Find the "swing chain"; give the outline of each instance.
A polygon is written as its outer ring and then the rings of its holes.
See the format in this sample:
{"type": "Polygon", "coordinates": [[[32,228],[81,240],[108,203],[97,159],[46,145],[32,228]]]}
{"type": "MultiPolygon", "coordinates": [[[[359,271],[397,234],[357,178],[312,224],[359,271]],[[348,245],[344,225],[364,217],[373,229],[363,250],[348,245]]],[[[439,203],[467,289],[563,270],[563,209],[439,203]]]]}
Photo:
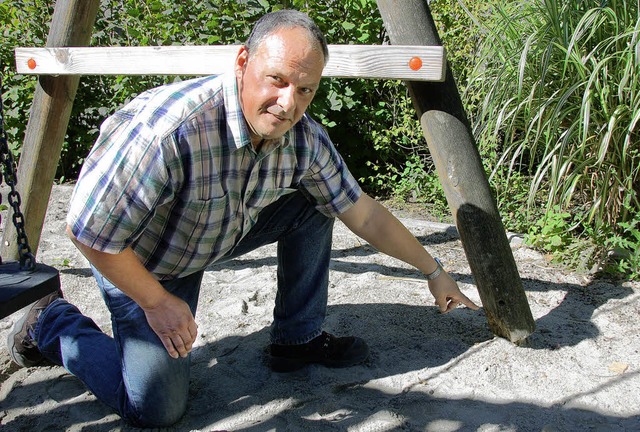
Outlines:
{"type": "MultiPolygon", "coordinates": [[[[35,258],[28,243],[28,240],[25,229],[25,219],[20,209],[21,201],[20,195],[16,188],[17,182],[17,178],[15,164],[13,156],[8,146],[7,134],[4,128],[4,119],[2,95],[0,91],[0,183],[3,181],[3,173],[5,182],[11,189],[8,195],[8,200],[13,210],[13,223],[16,229],[17,235],[17,242],[20,264],[20,269],[24,271],[31,271],[35,269],[35,258]]],[[[0,89],[2,86],[2,80],[0,76],[0,89]]],[[[2,197],[0,194],[0,205],[2,202],[2,197]]],[[[0,256],[0,264],[2,264],[2,260],[0,256]]]]}

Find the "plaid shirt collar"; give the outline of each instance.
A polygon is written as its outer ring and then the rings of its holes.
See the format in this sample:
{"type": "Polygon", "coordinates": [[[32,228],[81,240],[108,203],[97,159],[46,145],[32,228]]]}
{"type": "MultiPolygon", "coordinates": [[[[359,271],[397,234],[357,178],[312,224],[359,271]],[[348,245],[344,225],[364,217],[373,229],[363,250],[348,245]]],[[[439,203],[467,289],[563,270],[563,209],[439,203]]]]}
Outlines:
{"type": "MultiPolygon", "coordinates": [[[[223,82],[224,106],[227,113],[227,124],[233,137],[235,148],[238,149],[251,144],[251,136],[247,121],[244,115],[241,105],[236,76],[232,71],[223,76],[223,82]]],[[[291,131],[287,131],[282,137],[269,141],[262,146],[265,150],[270,151],[280,146],[284,149],[291,144],[291,131]]]]}

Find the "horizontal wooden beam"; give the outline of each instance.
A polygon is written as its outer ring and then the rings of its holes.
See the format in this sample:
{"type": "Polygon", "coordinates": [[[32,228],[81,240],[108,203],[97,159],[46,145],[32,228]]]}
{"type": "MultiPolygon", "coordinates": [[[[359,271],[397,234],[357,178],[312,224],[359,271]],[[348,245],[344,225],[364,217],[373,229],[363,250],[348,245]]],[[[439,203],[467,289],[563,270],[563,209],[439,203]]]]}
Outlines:
{"type": "MultiPolygon", "coordinates": [[[[15,48],[16,70],[21,74],[52,75],[204,75],[219,74],[230,68],[239,49],[239,45],[221,46],[91,47],[37,48],[15,48]]],[[[329,77],[383,79],[398,79],[414,81],[441,81],[445,79],[446,59],[444,48],[439,46],[353,45],[329,45],[330,57],[322,75],[329,77]]]]}

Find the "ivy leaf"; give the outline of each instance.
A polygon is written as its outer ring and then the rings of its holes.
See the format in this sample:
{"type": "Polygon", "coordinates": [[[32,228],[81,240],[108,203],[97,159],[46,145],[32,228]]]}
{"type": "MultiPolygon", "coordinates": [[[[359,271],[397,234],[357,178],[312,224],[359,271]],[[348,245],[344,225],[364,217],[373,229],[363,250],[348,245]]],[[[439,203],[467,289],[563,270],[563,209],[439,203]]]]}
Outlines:
{"type": "Polygon", "coordinates": [[[351,29],[355,28],[355,24],[354,24],[350,22],[344,22],[343,21],[342,26],[345,30],[353,30],[351,29]]]}

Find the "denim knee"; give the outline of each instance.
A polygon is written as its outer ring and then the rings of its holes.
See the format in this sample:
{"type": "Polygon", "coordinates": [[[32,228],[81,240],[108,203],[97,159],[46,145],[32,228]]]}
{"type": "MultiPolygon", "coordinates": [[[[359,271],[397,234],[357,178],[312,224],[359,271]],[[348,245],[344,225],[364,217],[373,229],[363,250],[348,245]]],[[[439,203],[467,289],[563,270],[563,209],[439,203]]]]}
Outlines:
{"type": "Polygon", "coordinates": [[[180,420],[186,412],[187,406],[188,391],[181,397],[174,395],[169,399],[165,401],[160,401],[157,394],[152,397],[144,398],[143,402],[136,404],[135,410],[130,410],[122,415],[123,419],[137,427],[148,428],[155,428],[170,427],[180,420]]]}

